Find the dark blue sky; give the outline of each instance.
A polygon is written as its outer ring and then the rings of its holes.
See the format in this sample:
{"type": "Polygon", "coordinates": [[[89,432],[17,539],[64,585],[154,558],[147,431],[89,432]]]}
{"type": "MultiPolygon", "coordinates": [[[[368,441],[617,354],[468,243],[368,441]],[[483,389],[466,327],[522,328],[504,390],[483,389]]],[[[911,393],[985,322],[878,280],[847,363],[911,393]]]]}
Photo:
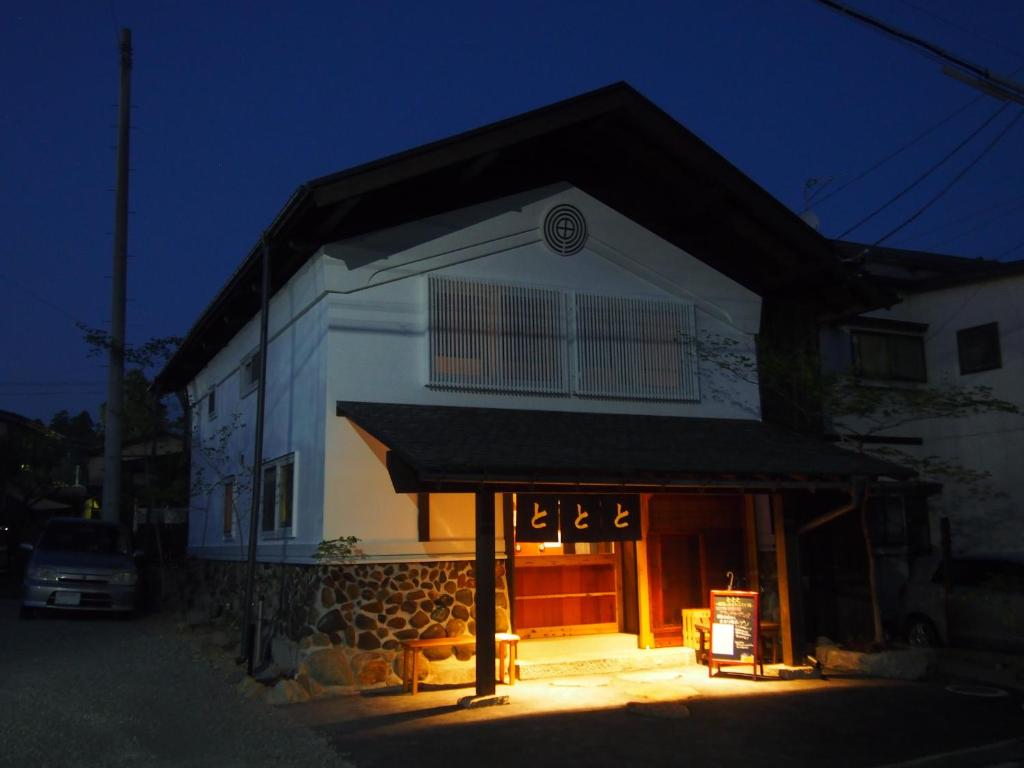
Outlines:
{"type": "MultiPolygon", "coordinates": [[[[718,0],[714,2],[515,2],[161,2],[157,0],[61,2],[7,4],[0,28],[0,207],[5,233],[0,264],[0,408],[47,420],[58,409],[98,411],[106,379],[102,361],[88,357],[74,322],[108,328],[117,82],[116,24],[132,28],[135,49],[128,319],[129,341],[186,332],[295,188],[306,180],[618,81],[628,81],[787,205],[802,210],[807,179],[833,177],[832,190],[966,104],[972,104],[899,157],[816,207],[825,235],[837,236],[940,159],[1001,105],[940,74],[939,63],[809,0],[718,0]]],[[[940,203],[885,244],[991,258],[1024,259],[1024,119],[940,203]]],[[[1024,80],[1024,4],[1016,0],[848,0],[852,4],[1002,74],[1024,80]]],[[[850,237],[870,242],[904,221],[968,163],[1021,109],[1012,105],[927,182],[850,237]]]]}

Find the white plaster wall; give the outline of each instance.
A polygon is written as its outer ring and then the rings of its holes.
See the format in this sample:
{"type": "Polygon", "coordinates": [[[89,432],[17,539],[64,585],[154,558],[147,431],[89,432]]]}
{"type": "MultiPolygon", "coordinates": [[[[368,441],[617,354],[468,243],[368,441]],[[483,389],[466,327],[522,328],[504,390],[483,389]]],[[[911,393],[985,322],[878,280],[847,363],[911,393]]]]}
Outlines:
{"type": "MultiPolygon", "coordinates": [[[[701,402],[668,402],[444,391],[427,388],[427,274],[434,271],[475,279],[496,280],[621,296],[682,300],[695,304],[699,334],[729,340],[753,358],[761,302],[756,295],[574,188],[558,185],[327,246],[311,259],[271,301],[265,458],[296,452],[295,538],[260,542],[259,559],[307,561],[320,539],[357,535],[362,558],[388,560],[469,557],[474,553],[472,496],[435,496],[431,542],[418,542],[416,498],[394,492],[384,464],[384,447],[335,413],[335,403],[345,400],[750,419],[760,417],[757,382],[737,382],[720,375],[714,363],[701,362],[701,402]],[[590,232],[587,249],[573,257],[558,257],[543,245],[539,228],[547,208],[558,202],[570,202],[585,212],[590,232]]],[[[253,320],[217,355],[188,388],[193,399],[200,400],[215,381],[218,387],[218,418],[209,423],[199,402],[199,438],[209,442],[235,412],[241,424],[228,441],[234,472],[251,471],[256,392],[241,397],[238,364],[258,346],[258,319],[253,320]]],[[[204,557],[244,557],[244,536],[238,530],[229,541],[222,536],[222,492],[193,500],[189,550],[204,557]]],[[[503,551],[500,504],[495,500],[496,550],[503,551]]],[[[241,529],[247,529],[248,502],[241,500],[241,529]]]]}
{"type": "MultiPolygon", "coordinates": [[[[1020,305],[1024,292],[1024,275],[910,295],[892,310],[876,312],[873,316],[929,324],[925,336],[925,353],[929,385],[953,384],[968,387],[978,385],[991,387],[994,397],[1014,403],[1024,412],[1024,308],[1020,305]],[[997,370],[960,375],[956,331],[996,321],[999,325],[1002,367],[997,370]]],[[[932,533],[937,543],[939,517],[950,517],[954,549],[960,552],[1024,551],[1024,413],[1012,414],[988,414],[957,419],[931,420],[904,426],[897,431],[902,435],[921,437],[925,444],[916,451],[921,455],[933,455],[954,460],[967,467],[989,471],[994,498],[980,498],[967,488],[947,481],[942,494],[931,499],[933,515],[932,533]]],[[[832,331],[829,343],[833,361],[849,360],[849,335],[832,331]]]]}
{"type": "MultiPolygon", "coordinates": [[[[330,415],[340,400],[747,419],[760,418],[756,381],[738,382],[723,376],[712,362],[701,362],[701,400],[695,403],[437,390],[428,388],[427,274],[435,272],[469,278],[616,295],[693,302],[700,335],[730,340],[753,358],[760,311],[760,298],[696,259],[665,242],[580,191],[563,185],[498,201],[323,248],[328,302],[327,408],[330,415]],[[542,243],[539,227],[547,208],[558,202],[571,202],[584,212],[591,232],[586,250],[569,258],[553,254],[542,243]]],[[[383,447],[342,418],[328,416],[325,538],[355,534],[366,557],[472,556],[473,512],[471,496],[432,499],[431,543],[416,542],[416,498],[394,493],[384,465],[383,447]]],[[[500,505],[496,507],[496,527],[501,538],[500,505]]]]}
{"type": "MultiPolygon", "coordinates": [[[[267,461],[293,452],[295,456],[294,535],[274,538],[261,534],[258,547],[258,559],[272,562],[305,561],[322,538],[323,514],[326,367],[325,363],[327,316],[321,260],[313,259],[272,299],[269,316],[266,402],[263,457],[267,461]]],[[[231,538],[223,536],[223,488],[215,483],[230,474],[247,490],[251,488],[257,391],[242,392],[239,367],[242,360],[259,346],[259,319],[254,317],[188,386],[189,396],[197,403],[194,436],[204,447],[193,450],[192,480],[194,492],[190,508],[189,551],[201,557],[238,559],[245,556],[251,500],[247,491],[236,502],[236,525],[231,538]],[[218,388],[216,418],[207,417],[205,398],[213,384],[218,388]]]]}

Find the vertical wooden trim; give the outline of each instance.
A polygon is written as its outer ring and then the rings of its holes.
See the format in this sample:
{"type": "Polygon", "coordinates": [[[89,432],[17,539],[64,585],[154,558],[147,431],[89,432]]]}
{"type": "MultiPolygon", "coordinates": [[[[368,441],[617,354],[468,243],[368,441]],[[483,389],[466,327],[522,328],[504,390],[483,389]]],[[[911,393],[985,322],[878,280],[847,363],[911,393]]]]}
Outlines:
{"type": "Polygon", "coordinates": [[[417,494],[418,524],[418,540],[422,542],[430,541],[430,494],[421,492],[417,494]]]}
{"type": "Polygon", "coordinates": [[[514,632],[517,625],[516,620],[515,585],[515,549],[513,515],[513,493],[502,493],[502,512],[505,559],[505,574],[508,603],[509,631],[514,632]]]}
{"type": "Polygon", "coordinates": [[[746,565],[748,588],[751,591],[759,592],[758,540],[757,534],[755,498],[752,494],[744,494],[744,522],[746,565]]]}
{"type": "Polygon", "coordinates": [[[771,502],[775,531],[780,617],[780,629],[783,651],[783,660],[786,665],[796,665],[802,663],[804,655],[804,643],[802,614],[803,610],[799,556],[799,539],[792,518],[787,516],[784,509],[784,498],[782,494],[772,494],[771,502]],[[792,533],[787,533],[787,529],[791,529],[792,533]]]}
{"type": "Polygon", "coordinates": [[[495,638],[495,501],[493,492],[481,488],[475,492],[475,570],[476,586],[475,597],[476,619],[476,695],[481,696],[493,695],[496,689],[495,678],[496,645],[495,638]]]}
{"type": "Polygon", "coordinates": [[[624,622],[623,609],[624,611],[623,590],[622,557],[622,547],[617,543],[613,545],[616,550],[614,561],[614,574],[616,598],[616,618],[617,632],[623,632],[624,622]]]}
{"type": "Polygon", "coordinates": [[[710,607],[710,586],[709,575],[707,569],[707,560],[705,534],[702,532],[698,534],[699,561],[699,570],[702,594],[701,603],[703,607],[710,607]]]}
{"type": "Polygon", "coordinates": [[[641,648],[648,647],[654,647],[654,639],[651,627],[650,586],[648,568],[648,543],[650,522],[649,509],[651,494],[642,494],[640,502],[641,508],[641,539],[636,542],[636,558],[638,601],[638,620],[639,624],[638,643],[641,648]]]}

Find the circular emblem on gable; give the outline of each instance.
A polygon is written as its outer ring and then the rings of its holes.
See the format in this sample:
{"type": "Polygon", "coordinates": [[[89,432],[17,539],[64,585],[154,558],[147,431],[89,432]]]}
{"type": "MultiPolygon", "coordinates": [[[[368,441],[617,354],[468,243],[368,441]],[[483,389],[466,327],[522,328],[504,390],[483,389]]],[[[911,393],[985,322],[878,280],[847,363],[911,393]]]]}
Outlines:
{"type": "Polygon", "coordinates": [[[543,220],[543,235],[545,244],[553,251],[559,255],[566,256],[572,255],[582,250],[588,237],[586,221],[581,211],[577,208],[568,204],[559,204],[550,209],[543,220]]]}

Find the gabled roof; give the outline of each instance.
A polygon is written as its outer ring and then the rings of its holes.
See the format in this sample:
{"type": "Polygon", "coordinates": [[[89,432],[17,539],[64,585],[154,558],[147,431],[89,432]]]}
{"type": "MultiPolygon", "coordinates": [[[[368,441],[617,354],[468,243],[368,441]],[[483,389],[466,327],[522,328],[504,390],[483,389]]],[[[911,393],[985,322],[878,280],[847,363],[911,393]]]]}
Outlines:
{"type": "MultiPolygon", "coordinates": [[[[620,83],[436,142],[302,184],[264,233],[272,252],[271,291],[279,289],[321,245],[554,183],[569,182],[765,298],[779,297],[821,313],[861,312],[894,301],[884,292],[861,281],[839,261],[830,243],[688,130],[624,82],[620,83]]],[[[257,311],[259,306],[260,248],[259,242],[194,325],[177,352],[156,379],[156,386],[166,392],[182,388],[257,311]]]]}
{"type": "Polygon", "coordinates": [[[662,490],[675,488],[722,489],[843,487],[854,478],[887,477],[906,478],[915,474],[905,468],[757,421],[616,414],[347,402],[339,402],[336,410],[389,448],[388,466],[397,492],[424,490],[456,490],[486,484],[520,488],[555,486],[583,490],[616,487],[662,490]]]}

